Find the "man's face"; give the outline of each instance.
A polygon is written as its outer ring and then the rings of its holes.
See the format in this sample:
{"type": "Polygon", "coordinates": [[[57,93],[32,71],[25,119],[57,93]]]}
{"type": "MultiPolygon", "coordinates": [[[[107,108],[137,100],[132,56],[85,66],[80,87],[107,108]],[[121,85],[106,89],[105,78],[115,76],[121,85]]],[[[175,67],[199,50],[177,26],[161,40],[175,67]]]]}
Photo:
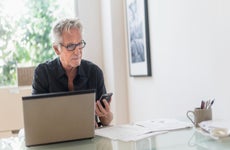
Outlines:
{"type": "Polygon", "coordinates": [[[82,37],[81,33],[79,29],[70,29],[70,30],[68,33],[67,31],[63,32],[62,37],[62,43],[61,50],[60,50],[58,55],[59,55],[61,62],[64,68],[67,69],[75,68],[80,65],[82,57],[82,49],[78,46],[73,50],[71,51],[66,48],[66,46],[73,44],[77,44],[81,42],[83,40],[82,37]]]}

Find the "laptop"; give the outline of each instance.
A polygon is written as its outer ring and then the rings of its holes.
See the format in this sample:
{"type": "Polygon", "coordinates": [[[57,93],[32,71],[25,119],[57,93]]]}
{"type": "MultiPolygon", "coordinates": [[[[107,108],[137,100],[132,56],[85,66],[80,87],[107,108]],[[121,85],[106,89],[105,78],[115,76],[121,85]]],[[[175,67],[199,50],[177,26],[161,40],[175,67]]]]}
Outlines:
{"type": "Polygon", "coordinates": [[[95,131],[95,90],[88,90],[84,91],[62,92],[55,93],[51,93],[28,96],[22,97],[23,105],[24,126],[25,134],[25,142],[26,146],[31,146],[47,144],[68,141],[84,139],[93,138],[95,134],[94,129],[95,131]]]}

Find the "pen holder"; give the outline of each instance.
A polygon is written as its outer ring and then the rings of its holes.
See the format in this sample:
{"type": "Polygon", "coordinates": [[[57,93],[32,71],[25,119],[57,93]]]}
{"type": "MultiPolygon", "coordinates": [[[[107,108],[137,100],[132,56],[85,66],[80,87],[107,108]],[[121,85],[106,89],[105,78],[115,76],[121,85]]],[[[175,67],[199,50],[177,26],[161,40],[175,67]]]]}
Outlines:
{"type": "Polygon", "coordinates": [[[199,127],[199,123],[203,121],[210,120],[212,120],[212,110],[211,108],[207,109],[195,108],[194,111],[189,111],[191,110],[187,111],[187,113],[186,114],[189,120],[193,123],[195,127],[199,127]]]}

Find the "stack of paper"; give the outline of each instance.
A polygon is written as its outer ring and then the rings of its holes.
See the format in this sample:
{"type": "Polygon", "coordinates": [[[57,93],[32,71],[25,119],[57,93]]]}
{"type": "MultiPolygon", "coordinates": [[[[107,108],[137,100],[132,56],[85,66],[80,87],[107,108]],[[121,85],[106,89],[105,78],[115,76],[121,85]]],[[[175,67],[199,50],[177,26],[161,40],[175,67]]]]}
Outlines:
{"type": "Polygon", "coordinates": [[[126,124],[127,125],[122,125],[112,126],[96,129],[95,132],[96,135],[109,138],[114,140],[129,141],[135,141],[144,138],[154,135],[156,135],[161,133],[163,132],[154,132],[154,133],[147,129],[139,126],[134,125],[130,125],[126,124]]]}
{"type": "Polygon", "coordinates": [[[151,130],[152,132],[157,131],[167,131],[180,129],[192,127],[193,125],[190,123],[185,122],[174,119],[153,119],[155,120],[144,121],[135,123],[135,124],[146,128],[151,130]]]}
{"type": "Polygon", "coordinates": [[[200,123],[199,124],[199,125],[203,132],[204,130],[206,133],[206,135],[210,136],[212,138],[217,139],[221,138],[228,137],[230,136],[230,121],[220,120],[210,120],[208,121],[204,121],[200,123]]]}
{"type": "Polygon", "coordinates": [[[129,141],[136,141],[151,136],[160,134],[165,133],[171,130],[173,130],[185,128],[193,126],[189,123],[182,122],[174,119],[155,119],[157,120],[145,121],[135,123],[132,125],[128,124],[122,125],[113,126],[101,128],[95,130],[95,134],[99,136],[106,137],[114,140],[129,141]]]}

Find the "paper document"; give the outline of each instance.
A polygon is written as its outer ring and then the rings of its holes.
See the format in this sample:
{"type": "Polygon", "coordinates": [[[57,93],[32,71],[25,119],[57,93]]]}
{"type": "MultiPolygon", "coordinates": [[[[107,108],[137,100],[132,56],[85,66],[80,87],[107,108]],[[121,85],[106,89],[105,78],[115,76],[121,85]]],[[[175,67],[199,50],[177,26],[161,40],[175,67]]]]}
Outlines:
{"type": "Polygon", "coordinates": [[[148,137],[159,134],[164,133],[165,132],[151,132],[151,130],[138,126],[134,125],[130,125],[126,124],[127,125],[120,125],[107,127],[96,129],[95,132],[96,135],[109,138],[115,140],[119,140],[128,142],[129,141],[135,141],[148,137]]]}
{"type": "Polygon", "coordinates": [[[96,135],[109,138],[114,140],[129,141],[136,141],[151,136],[160,134],[165,133],[171,130],[181,129],[190,127],[194,126],[190,123],[184,122],[174,119],[153,119],[155,120],[144,121],[138,122],[131,125],[130,124],[113,126],[96,129],[95,132],[96,135]]]}
{"type": "Polygon", "coordinates": [[[147,129],[151,130],[152,132],[159,131],[167,131],[180,129],[192,127],[193,125],[190,123],[185,122],[174,119],[153,119],[155,120],[142,121],[135,123],[136,125],[144,127],[147,129]]]}

